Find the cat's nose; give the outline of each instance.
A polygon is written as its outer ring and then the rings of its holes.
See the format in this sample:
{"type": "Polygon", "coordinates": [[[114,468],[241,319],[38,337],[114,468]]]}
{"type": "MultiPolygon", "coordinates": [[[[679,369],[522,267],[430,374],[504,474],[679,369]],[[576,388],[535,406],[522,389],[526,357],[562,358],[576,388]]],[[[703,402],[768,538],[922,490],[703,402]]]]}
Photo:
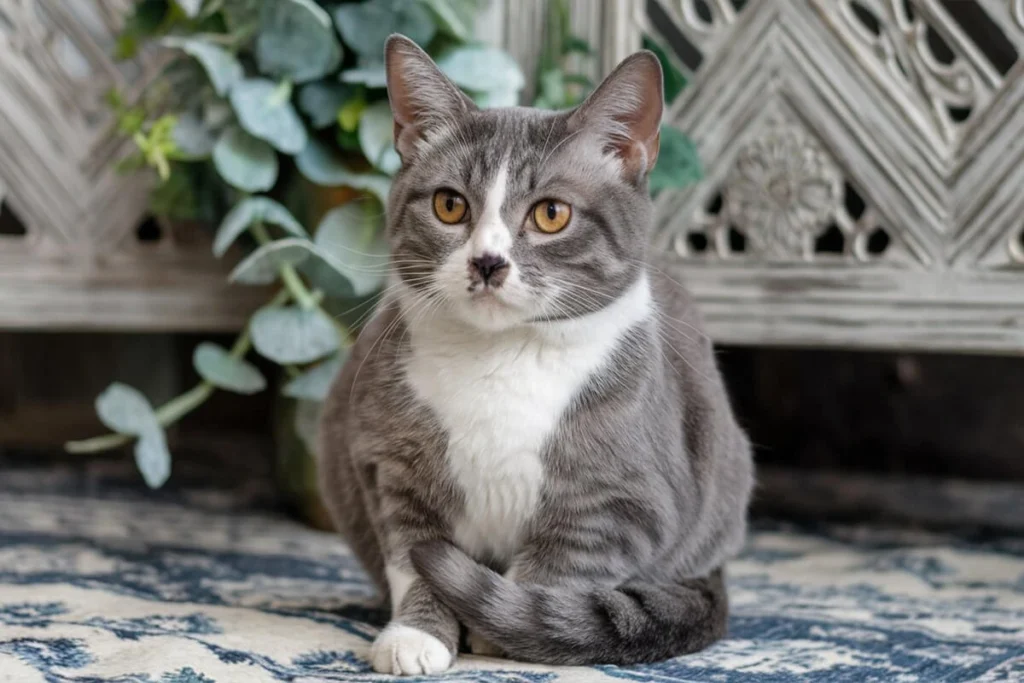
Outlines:
{"type": "Polygon", "coordinates": [[[486,284],[495,287],[500,286],[507,275],[509,263],[505,258],[499,255],[490,253],[486,253],[478,257],[474,257],[470,261],[471,274],[480,278],[486,284]]]}

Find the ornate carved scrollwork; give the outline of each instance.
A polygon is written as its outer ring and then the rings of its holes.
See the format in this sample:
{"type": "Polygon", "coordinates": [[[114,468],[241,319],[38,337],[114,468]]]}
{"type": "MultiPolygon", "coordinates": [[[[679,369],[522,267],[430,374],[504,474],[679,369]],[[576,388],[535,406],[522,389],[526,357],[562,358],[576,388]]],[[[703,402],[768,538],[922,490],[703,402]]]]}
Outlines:
{"type": "Polygon", "coordinates": [[[679,16],[682,20],[680,28],[686,35],[692,36],[698,47],[705,43],[714,33],[722,30],[736,19],[736,8],[730,0],[677,0],[674,4],[679,16]]]}
{"type": "Polygon", "coordinates": [[[949,41],[908,2],[901,0],[840,0],[836,28],[842,38],[850,42],[864,58],[878,60],[867,70],[887,85],[897,89],[917,105],[916,111],[928,116],[935,133],[948,144],[955,141],[958,135],[957,131],[976,109],[989,100],[996,76],[964,59],[962,43],[949,41]]]}
{"type": "Polygon", "coordinates": [[[818,142],[795,125],[774,124],[742,148],[727,177],[724,190],[724,208],[736,227],[745,234],[753,249],[769,258],[803,256],[811,243],[826,227],[834,214],[842,192],[842,180],[838,168],[818,142]]]}
{"type": "Polygon", "coordinates": [[[781,119],[768,124],[754,137],[743,144],[723,182],[698,211],[690,230],[675,239],[675,252],[686,258],[740,259],[769,262],[800,261],[807,262],[845,260],[856,262],[871,262],[883,258],[894,258],[892,237],[873,208],[866,206],[862,196],[844,177],[842,172],[820,142],[797,124],[781,119]]]}
{"type": "Polygon", "coordinates": [[[658,195],[655,243],[703,301],[712,333],[724,340],[1018,351],[1024,345],[1024,0],[747,0],[647,0],[643,20],[613,31],[614,46],[629,47],[627,36],[654,32],[692,72],[689,86],[671,105],[667,119],[695,138],[705,164],[706,178],[699,186],[658,195]]]}
{"type": "Polygon", "coordinates": [[[131,103],[142,87],[161,72],[163,56],[144,53],[132,61],[120,62],[113,57],[118,32],[135,4],[132,0],[74,0],[70,2],[31,0],[0,0],[0,180],[2,205],[0,209],[0,327],[34,328],[41,327],[226,329],[243,324],[254,306],[265,300],[265,292],[229,287],[225,276],[230,264],[217,261],[201,238],[179,239],[186,231],[160,231],[153,221],[146,221],[148,184],[143,175],[123,175],[114,170],[115,160],[135,149],[119,130],[104,95],[114,87],[131,103]]]}
{"type": "Polygon", "coordinates": [[[635,0],[634,19],[646,34],[664,37],[665,21],[671,22],[673,32],[679,32],[673,39],[685,43],[685,49],[690,52],[689,59],[682,60],[687,67],[695,68],[694,60],[699,61],[703,56],[714,52],[718,44],[728,33],[729,27],[735,22],[739,12],[745,2],[741,0],[635,0]]]}

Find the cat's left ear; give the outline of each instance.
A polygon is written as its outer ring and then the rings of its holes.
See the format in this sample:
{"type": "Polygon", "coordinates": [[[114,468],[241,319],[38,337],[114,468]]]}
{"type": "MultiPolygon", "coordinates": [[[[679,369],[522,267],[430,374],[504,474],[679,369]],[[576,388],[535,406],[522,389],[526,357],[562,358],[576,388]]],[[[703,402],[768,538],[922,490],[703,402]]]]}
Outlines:
{"type": "Polygon", "coordinates": [[[656,56],[651,51],[641,51],[625,59],[569,117],[570,128],[589,130],[604,139],[608,149],[621,159],[625,176],[634,180],[650,172],[657,160],[660,138],[660,126],[663,110],[663,79],[661,66],[656,56]]]}

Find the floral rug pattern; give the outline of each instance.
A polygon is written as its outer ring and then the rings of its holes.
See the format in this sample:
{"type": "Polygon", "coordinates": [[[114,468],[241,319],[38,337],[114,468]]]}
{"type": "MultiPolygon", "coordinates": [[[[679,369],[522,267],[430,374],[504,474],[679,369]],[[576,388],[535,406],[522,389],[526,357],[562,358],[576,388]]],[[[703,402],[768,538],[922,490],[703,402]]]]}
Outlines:
{"type": "MultiPolygon", "coordinates": [[[[23,683],[174,683],[375,681],[387,678],[371,672],[365,657],[384,618],[357,564],[337,537],[308,529],[268,510],[242,511],[161,496],[110,497],[91,491],[32,491],[23,476],[3,482],[0,478],[0,680],[23,683]]],[[[732,613],[730,637],[701,654],[643,667],[555,668],[464,656],[443,680],[521,683],[592,681],[740,681],[754,683],[791,683],[807,681],[964,682],[1024,681],[1024,537],[950,534],[845,525],[811,527],[764,521],[755,525],[746,554],[729,568],[732,613]]]]}

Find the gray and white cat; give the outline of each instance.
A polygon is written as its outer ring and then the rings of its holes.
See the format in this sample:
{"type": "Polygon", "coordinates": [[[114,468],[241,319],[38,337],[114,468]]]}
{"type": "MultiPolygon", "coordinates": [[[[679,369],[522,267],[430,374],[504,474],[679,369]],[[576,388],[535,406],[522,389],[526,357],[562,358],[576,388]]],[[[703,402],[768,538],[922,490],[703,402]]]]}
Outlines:
{"type": "Polygon", "coordinates": [[[700,650],[725,634],[728,614],[722,566],[742,545],[753,470],[749,444],[734,418],[707,338],[688,294],[645,263],[652,212],[646,178],[658,154],[663,78],[658,60],[647,51],[627,58],[579,108],[562,113],[520,108],[480,110],[444,76],[425,53],[404,37],[393,36],[386,45],[388,87],[402,167],[393,184],[388,209],[392,282],[375,316],[363,330],[325,405],[320,437],[321,487],[333,518],[392,607],[392,619],[372,647],[372,666],[381,673],[438,673],[453,664],[464,624],[473,651],[550,664],[642,663],[700,650]]]}

